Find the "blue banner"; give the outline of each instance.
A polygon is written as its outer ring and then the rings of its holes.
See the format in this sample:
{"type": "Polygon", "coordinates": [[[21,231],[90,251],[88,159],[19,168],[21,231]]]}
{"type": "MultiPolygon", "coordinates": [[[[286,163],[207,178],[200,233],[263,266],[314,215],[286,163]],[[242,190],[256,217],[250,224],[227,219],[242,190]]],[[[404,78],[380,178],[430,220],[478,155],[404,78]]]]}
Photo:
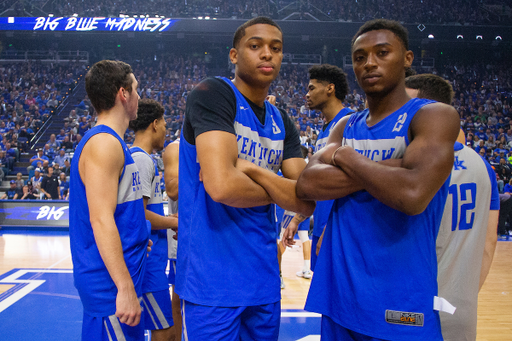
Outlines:
{"type": "Polygon", "coordinates": [[[143,32],[163,32],[168,30],[178,21],[167,18],[136,18],[128,17],[120,18],[90,17],[0,17],[0,30],[14,30],[37,31],[76,31],[80,32],[97,31],[143,32]]]}

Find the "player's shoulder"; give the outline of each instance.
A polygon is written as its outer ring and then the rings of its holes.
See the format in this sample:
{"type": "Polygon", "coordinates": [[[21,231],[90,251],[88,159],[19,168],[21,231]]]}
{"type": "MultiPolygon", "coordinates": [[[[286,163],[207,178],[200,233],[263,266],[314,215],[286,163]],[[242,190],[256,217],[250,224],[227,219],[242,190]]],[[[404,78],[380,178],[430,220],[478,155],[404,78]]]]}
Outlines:
{"type": "Polygon", "coordinates": [[[203,94],[215,93],[232,94],[234,97],[234,92],[231,86],[223,79],[219,77],[208,77],[203,80],[196,86],[195,86],[190,95],[199,96],[203,94]]]}

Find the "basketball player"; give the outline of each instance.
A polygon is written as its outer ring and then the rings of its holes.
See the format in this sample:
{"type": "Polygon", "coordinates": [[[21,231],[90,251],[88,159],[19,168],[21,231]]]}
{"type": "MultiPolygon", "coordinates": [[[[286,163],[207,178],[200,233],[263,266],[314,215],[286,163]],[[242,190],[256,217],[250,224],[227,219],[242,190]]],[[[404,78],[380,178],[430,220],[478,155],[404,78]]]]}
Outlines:
{"type": "MultiPolygon", "coordinates": [[[[178,192],[179,170],[179,143],[180,139],[179,138],[167,146],[162,157],[164,164],[164,176],[166,192],[168,196],[168,214],[178,214],[178,192]]],[[[172,296],[172,311],[174,324],[173,331],[176,341],[180,341],[182,333],[182,326],[180,302],[179,296],[174,289],[176,283],[175,279],[176,273],[177,246],[176,233],[172,230],[167,230],[168,250],[168,255],[170,267],[168,278],[169,282],[173,287],[172,296]]]]}
{"type": "Polygon", "coordinates": [[[163,150],[166,132],[166,122],[163,115],[165,110],[161,104],[154,100],[148,99],[139,100],[137,119],[130,121],[129,127],[135,132],[135,139],[130,151],[139,171],[140,180],[146,217],[151,224],[151,231],[150,238],[153,242],[152,250],[148,257],[142,286],[144,310],[142,316],[145,330],[151,330],[151,339],[157,341],[164,341],[173,340],[173,332],[171,328],[173,324],[171,302],[167,276],[165,272],[168,262],[167,229],[176,229],[178,225],[178,219],[173,216],[165,216],[160,181],[160,176],[156,162],[150,155],[155,150],[163,150]]]}
{"type": "MultiPolygon", "coordinates": [[[[497,230],[500,200],[495,172],[487,162],[472,149],[456,141],[455,146],[455,158],[451,176],[449,193],[437,239],[436,249],[438,261],[438,274],[439,296],[445,298],[456,307],[454,314],[440,313],[442,332],[445,341],[466,340],[476,340],[478,293],[490,269],[497,241],[497,230]]],[[[411,97],[428,98],[451,105],[453,91],[450,83],[438,76],[430,74],[423,74],[405,78],[406,90],[411,97]]]]}
{"type": "Polygon", "coordinates": [[[98,114],[97,123],[82,139],[77,147],[72,162],[72,171],[76,176],[71,177],[70,188],[70,243],[73,263],[74,281],[84,307],[82,340],[142,340],[144,336],[143,324],[139,324],[141,312],[142,280],[146,262],[146,249],[149,238],[149,230],[146,223],[138,170],[125,143],[122,138],[130,121],[136,118],[138,105],[137,82],[129,65],[119,61],[100,61],[92,66],[86,76],[86,90],[91,102],[98,114]]]}
{"type": "Polygon", "coordinates": [[[397,22],[380,19],[368,22],[361,27],[352,40],[352,53],[353,67],[357,80],[367,97],[368,109],[341,119],[331,133],[327,145],[314,156],[298,180],[297,193],[300,198],[323,200],[336,199],[324,233],[323,244],[319,254],[305,309],[322,314],[322,340],[442,340],[437,303],[437,267],[435,244],[437,234],[447,196],[449,175],[453,164],[453,146],[459,130],[459,116],[453,107],[423,99],[410,99],[405,90],[405,70],[412,65],[413,54],[408,48],[408,35],[406,29],[397,22]]]}
{"type": "Polygon", "coordinates": [[[182,300],[183,338],[190,340],[277,340],[280,320],[280,291],[276,241],[277,236],[271,203],[275,203],[286,209],[308,216],[312,214],[315,206],[314,202],[297,199],[295,192],[296,179],[305,166],[301,153],[298,133],[291,119],[265,100],[271,83],[278,75],[283,55],[283,39],[281,30],[275,22],[265,17],[257,17],[240,26],[235,33],[230,58],[235,67],[235,77],[233,81],[223,78],[205,79],[188,96],[179,154],[179,223],[176,289],[182,300]],[[281,169],[285,179],[275,174],[281,169]]]}
{"type": "MultiPolygon", "coordinates": [[[[316,144],[316,153],[326,145],[330,133],[338,121],[342,118],[354,112],[350,109],[344,107],[343,102],[349,91],[345,73],[338,67],[326,64],[314,66],[309,70],[310,78],[306,98],[309,109],[318,110],[325,116],[325,122],[323,127],[318,136],[316,144]]],[[[317,256],[316,251],[318,240],[322,234],[332,207],[333,200],[326,201],[318,201],[315,209],[312,246],[308,247],[311,255],[311,268],[314,271],[317,256]],[[311,248],[314,252],[311,254],[311,248]]],[[[299,219],[295,218],[290,225],[289,230],[285,231],[283,241],[286,246],[295,243],[293,239],[295,232],[292,228],[296,228],[299,219]]]]}

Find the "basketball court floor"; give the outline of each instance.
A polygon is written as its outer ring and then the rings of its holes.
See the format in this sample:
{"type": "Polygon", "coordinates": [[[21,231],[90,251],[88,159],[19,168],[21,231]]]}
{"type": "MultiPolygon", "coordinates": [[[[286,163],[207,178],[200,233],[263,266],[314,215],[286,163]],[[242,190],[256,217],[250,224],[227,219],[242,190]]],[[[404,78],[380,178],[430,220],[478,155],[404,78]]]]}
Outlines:
{"type": "MultiPolygon", "coordinates": [[[[0,230],[0,340],[5,341],[64,340],[80,340],[82,309],[78,295],[73,285],[68,232],[52,231],[40,231],[36,232],[0,230]]],[[[479,297],[478,341],[501,341],[512,340],[512,238],[506,241],[499,241],[491,271],[479,297]]],[[[295,273],[302,267],[302,250],[298,241],[299,246],[287,250],[283,257],[283,274],[286,286],[282,291],[282,304],[281,327],[279,340],[286,341],[296,340],[307,341],[319,340],[320,328],[320,316],[303,310],[310,281],[296,277],[295,273]]]]}

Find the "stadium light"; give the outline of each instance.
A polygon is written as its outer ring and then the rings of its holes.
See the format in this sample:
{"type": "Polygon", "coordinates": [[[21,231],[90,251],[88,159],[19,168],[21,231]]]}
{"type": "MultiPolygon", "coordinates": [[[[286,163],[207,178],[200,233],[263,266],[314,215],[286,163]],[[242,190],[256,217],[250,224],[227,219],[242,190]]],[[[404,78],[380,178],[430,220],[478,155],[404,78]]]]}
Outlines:
{"type": "Polygon", "coordinates": [[[502,40],[502,37],[500,36],[496,36],[495,40],[502,40]]]}
{"type": "Polygon", "coordinates": [[[199,16],[198,19],[201,20],[204,18],[201,16],[199,16]]]}
{"type": "Polygon", "coordinates": [[[52,13],[48,14],[49,17],[54,17],[54,14],[50,14],[52,13]]]}
{"type": "Polygon", "coordinates": [[[78,15],[79,14],[75,13],[71,16],[76,17],[78,17],[78,15]]]}
{"type": "Polygon", "coordinates": [[[457,39],[464,39],[463,35],[457,35],[457,39]]]}
{"type": "Polygon", "coordinates": [[[478,39],[483,40],[483,36],[481,35],[477,35],[476,37],[477,41],[478,39]]]}
{"type": "Polygon", "coordinates": [[[434,39],[434,35],[433,34],[429,34],[428,37],[430,39],[434,39]]]}

